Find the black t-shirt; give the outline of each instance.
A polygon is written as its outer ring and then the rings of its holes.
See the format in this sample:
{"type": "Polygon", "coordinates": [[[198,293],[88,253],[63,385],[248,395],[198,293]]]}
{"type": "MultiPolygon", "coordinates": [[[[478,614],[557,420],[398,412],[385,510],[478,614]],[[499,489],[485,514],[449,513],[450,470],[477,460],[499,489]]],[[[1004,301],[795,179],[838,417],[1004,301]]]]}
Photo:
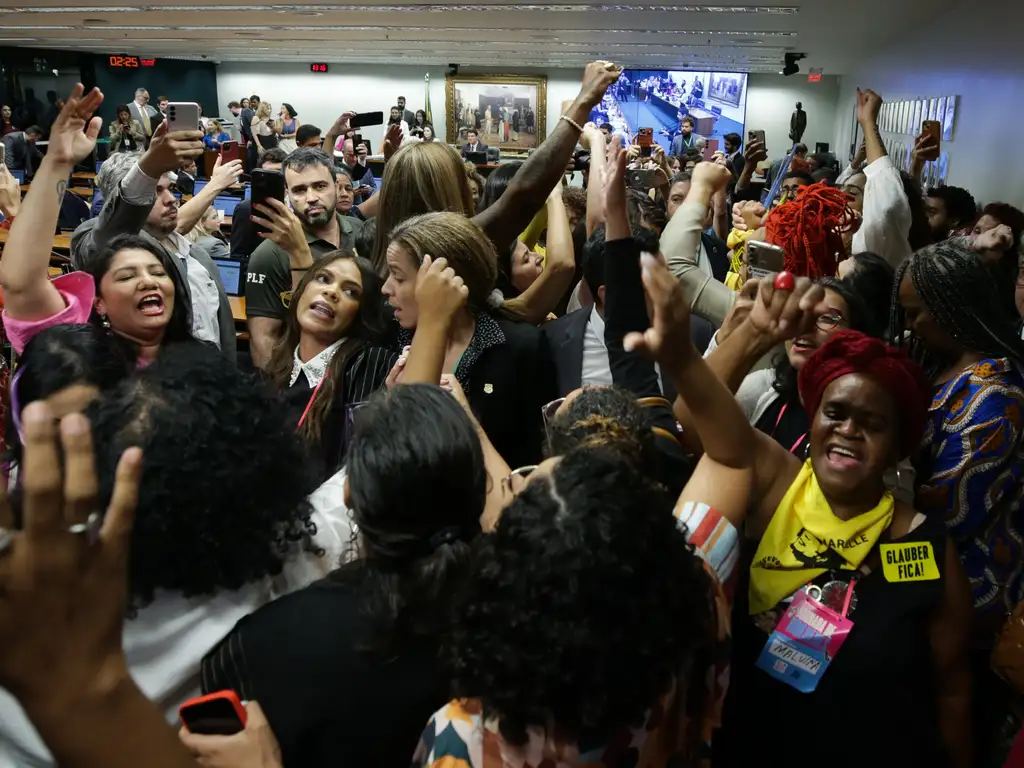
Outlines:
{"type": "Polygon", "coordinates": [[[428,638],[414,638],[400,651],[381,657],[364,650],[371,642],[370,626],[357,585],[342,582],[336,574],[266,605],[239,622],[234,629],[203,661],[203,693],[232,689],[243,699],[259,701],[280,745],[285,768],[339,768],[361,766],[408,768],[422,730],[432,713],[448,700],[448,683],[439,670],[436,643],[428,638]]]}
{"type": "Polygon", "coordinates": [[[789,401],[780,396],[771,403],[756,424],[755,428],[771,437],[788,451],[802,459],[806,458],[809,445],[809,436],[810,420],[803,406],[797,397],[794,401],[789,401]]]}

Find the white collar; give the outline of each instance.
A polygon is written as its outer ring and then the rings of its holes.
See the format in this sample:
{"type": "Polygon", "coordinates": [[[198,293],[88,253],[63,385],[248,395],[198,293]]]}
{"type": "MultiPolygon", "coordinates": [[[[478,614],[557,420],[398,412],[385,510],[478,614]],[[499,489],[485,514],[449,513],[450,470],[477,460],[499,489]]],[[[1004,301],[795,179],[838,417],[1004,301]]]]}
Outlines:
{"type": "Polygon", "coordinates": [[[321,381],[325,375],[334,355],[346,339],[342,338],[327,347],[306,363],[301,362],[298,353],[298,345],[293,352],[293,366],[288,387],[294,385],[300,373],[304,374],[310,387],[316,387],[321,381]]]}
{"type": "Polygon", "coordinates": [[[588,321],[588,325],[592,331],[600,341],[602,346],[605,346],[604,338],[605,332],[605,323],[595,303],[593,307],[588,321]]]}
{"type": "Polygon", "coordinates": [[[176,253],[179,257],[186,259],[190,257],[191,243],[180,233],[175,230],[168,234],[167,237],[174,246],[176,253]]]}

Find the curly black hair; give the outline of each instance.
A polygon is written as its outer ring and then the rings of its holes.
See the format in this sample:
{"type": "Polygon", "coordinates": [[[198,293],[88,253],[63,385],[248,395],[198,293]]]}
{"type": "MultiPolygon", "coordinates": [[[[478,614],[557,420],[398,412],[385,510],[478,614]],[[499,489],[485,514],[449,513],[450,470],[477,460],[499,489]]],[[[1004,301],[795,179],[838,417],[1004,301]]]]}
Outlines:
{"type": "Polygon", "coordinates": [[[143,471],[131,550],[130,585],[133,606],[151,603],[158,588],[178,592],[188,597],[235,589],[266,576],[280,573],[285,559],[302,551],[321,554],[311,540],[316,531],[307,497],[314,489],[310,462],[290,414],[272,390],[251,374],[239,372],[214,348],[199,344],[177,344],[163,350],[156,361],[91,405],[86,412],[92,426],[102,506],[110,499],[117,462],[122,452],[133,445],[143,448],[143,471]]]}
{"type": "Polygon", "coordinates": [[[452,668],[454,695],[481,699],[485,717],[498,717],[500,734],[511,744],[524,744],[529,727],[553,728],[570,739],[585,734],[604,735],[639,720],[684,670],[688,661],[713,643],[710,578],[672,516],[672,499],[616,451],[585,447],[562,458],[548,475],[534,477],[503,514],[494,533],[476,540],[470,572],[460,595],[445,656],[452,668]]]}
{"type": "Polygon", "coordinates": [[[617,387],[588,387],[572,400],[566,410],[557,414],[547,425],[548,456],[564,455],[581,446],[603,446],[612,447],[635,462],[642,464],[658,464],[658,459],[652,429],[653,421],[631,392],[617,387]]]}
{"type": "Polygon", "coordinates": [[[108,331],[90,324],[62,324],[42,330],[29,341],[19,359],[16,383],[11,384],[11,402],[6,414],[5,440],[8,446],[8,459],[16,462],[20,460],[22,447],[16,420],[27,403],[45,399],[72,385],[93,385],[101,392],[109,390],[128,377],[134,367],[133,359],[108,331]]]}

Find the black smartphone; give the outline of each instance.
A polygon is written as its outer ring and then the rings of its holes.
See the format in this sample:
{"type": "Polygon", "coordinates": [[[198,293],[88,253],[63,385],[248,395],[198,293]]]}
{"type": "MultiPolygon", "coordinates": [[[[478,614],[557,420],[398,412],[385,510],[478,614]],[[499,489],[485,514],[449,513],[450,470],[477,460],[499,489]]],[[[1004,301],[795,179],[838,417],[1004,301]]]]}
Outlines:
{"type": "Polygon", "coordinates": [[[358,147],[363,140],[361,133],[355,133],[352,138],[353,146],[353,152],[357,152],[358,147]]]}
{"type": "MultiPolygon", "coordinates": [[[[256,204],[266,205],[267,200],[273,198],[285,202],[285,182],[283,172],[278,170],[260,169],[253,169],[251,176],[251,199],[254,215],[262,216],[262,212],[255,208],[256,204]]],[[[257,231],[266,231],[264,226],[257,224],[257,231]]]]}
{"type": "Polygon", "coordinates": [[[234,691],[222,691],[209,695],[189,700],[179,708],[179,719],[190,733],[205,735],[231,735],[239,733],[245,729],[247,714],[234,691]]]}
{"type": "Polygon", "coordinates": [[[351,118],[349,124],[350,128],[359,128],[367,126],[384,125],[384,115],[382,111],[356,114],[353,118],[351,118]]]}

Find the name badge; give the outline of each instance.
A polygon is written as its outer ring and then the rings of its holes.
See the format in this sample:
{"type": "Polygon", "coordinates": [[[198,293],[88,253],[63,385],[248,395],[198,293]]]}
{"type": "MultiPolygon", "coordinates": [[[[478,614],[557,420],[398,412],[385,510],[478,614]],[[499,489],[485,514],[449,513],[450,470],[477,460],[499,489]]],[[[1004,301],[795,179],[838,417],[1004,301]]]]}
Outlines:
{"type": "Polygon", "coordinates": [[[939,579],[940,575],[931,542],[913,542],[897,544],[880,544],[883,573],[888,582],[913,582],[939,579]]]}
{"type": "MultiPolygon", "coordinates": [[[[802,692],[813,692],[854,626],[852,620],[820,603],[801,590],[795,597],[769,638],[755,665],[774,678],[802,692]]],[[[852,584],[845,602],[848,610],[852,589],[852,584]]]]}

